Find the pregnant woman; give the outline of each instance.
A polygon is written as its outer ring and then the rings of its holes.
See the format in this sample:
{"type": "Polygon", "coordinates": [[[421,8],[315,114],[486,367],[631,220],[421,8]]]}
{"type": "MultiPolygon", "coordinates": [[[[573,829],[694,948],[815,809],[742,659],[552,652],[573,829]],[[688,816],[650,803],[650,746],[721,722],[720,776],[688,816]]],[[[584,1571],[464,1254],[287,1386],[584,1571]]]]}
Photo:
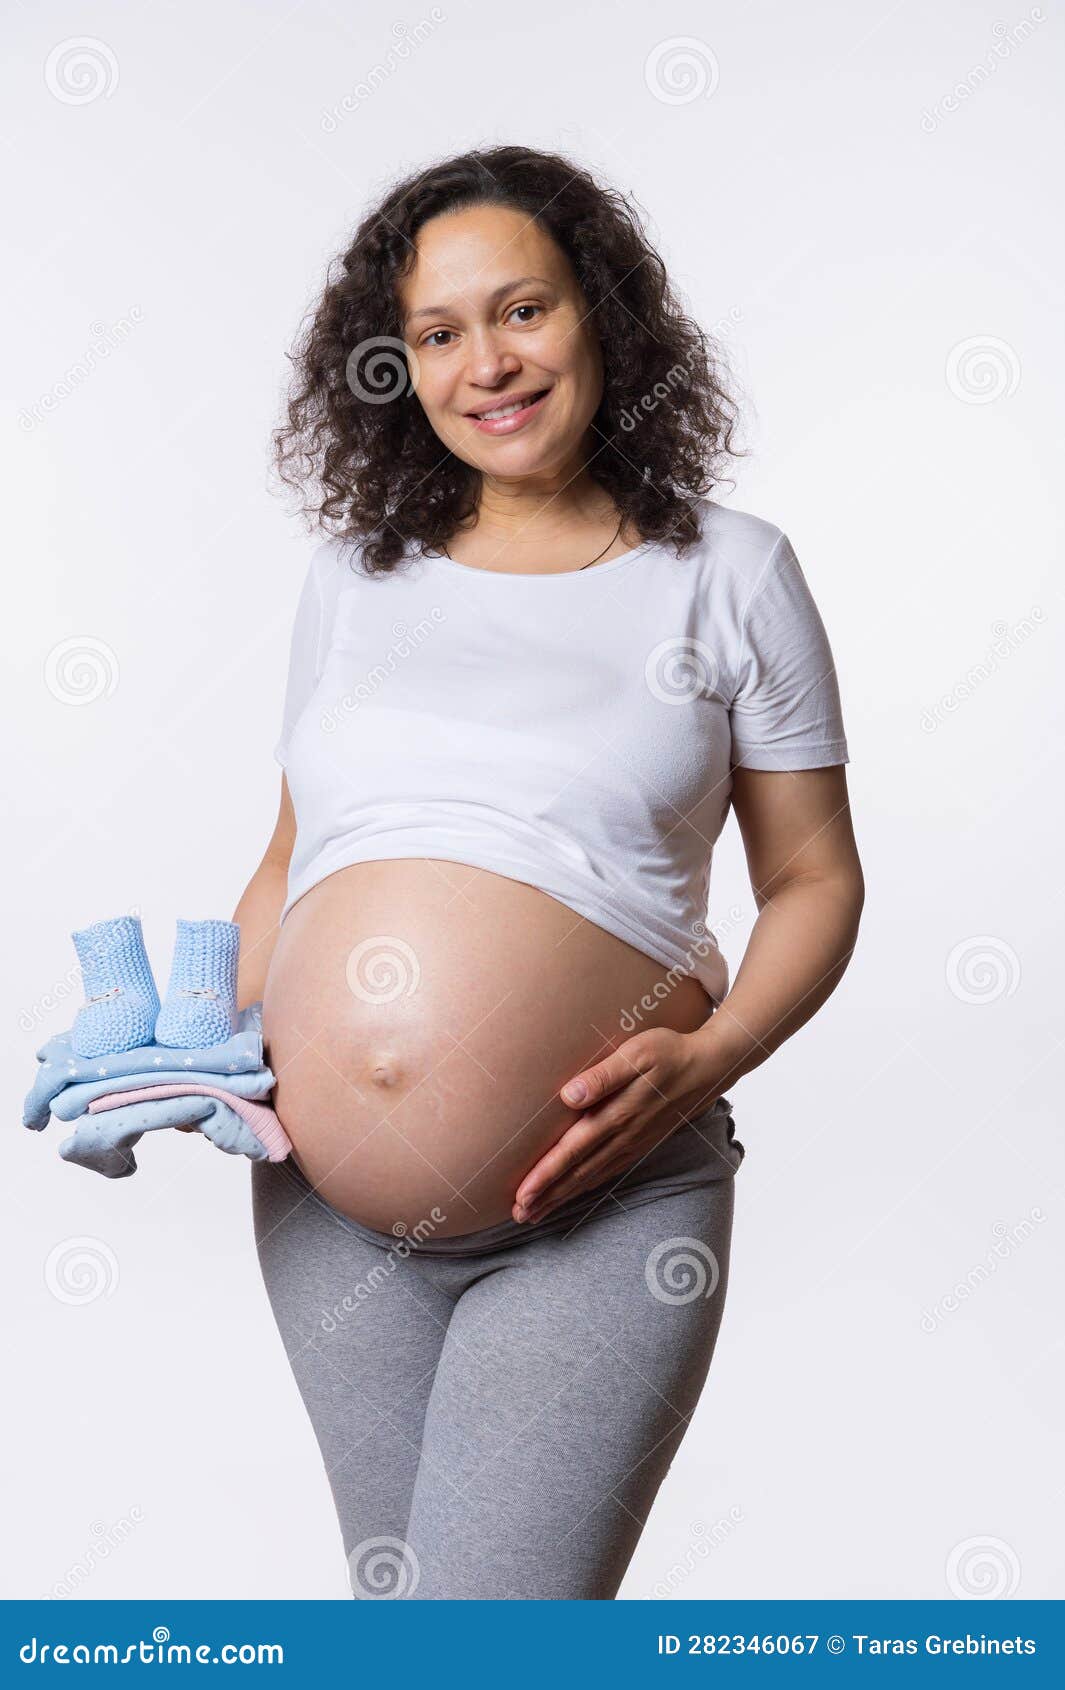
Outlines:
{"type": "Polygon", "coordinates": [[[826,632],[787,534],[711,498],[736,419],[708,339],[685,314],[626,200],[559,156],[506,146],[454,158],[403,181],[362,222],[305,327],[277,457],[325,536],[313,551],[297,607],[278,756],[283,771],[277,828],[234,916],[242,930],[241,1004],[259,999],[291,1160],[252,1165],[255,1230],[266,1290],[333,1489],[354,1596],[365,1599],[597,1599],[614,1597],[707,1377],[726,1296],[735,1175],[743,1157],[727,1092],[812,1016],[839,982],[855,943],[864,889],[848,808],[840,698],[826,632]],[[731,804],[741,829],[759,915],[734,984],[707,924],[710,858],[731,804]]]}

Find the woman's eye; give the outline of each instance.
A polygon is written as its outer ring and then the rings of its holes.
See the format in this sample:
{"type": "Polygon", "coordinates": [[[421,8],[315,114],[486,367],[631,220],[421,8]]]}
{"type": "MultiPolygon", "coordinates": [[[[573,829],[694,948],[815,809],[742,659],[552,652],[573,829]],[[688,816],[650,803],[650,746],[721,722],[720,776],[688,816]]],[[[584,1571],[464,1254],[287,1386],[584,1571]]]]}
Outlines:
{"type": "MultiPolygon", "coordinates": [[[[454,331],[448,330],[429,331],[420,344],[424,347],[432,347],[443,349],[450,343],[450,338],[454,338],[454,331]],[[449,338],[441,340],[441,336],[449,338]]],[[[508,317],[521,313],[542,313],[544,308],[538,305],[530,303],[511,308],[508,313],[508,317]]],[[[526,324],[535,319],[527,316],[519,320],[526,324]]]]}

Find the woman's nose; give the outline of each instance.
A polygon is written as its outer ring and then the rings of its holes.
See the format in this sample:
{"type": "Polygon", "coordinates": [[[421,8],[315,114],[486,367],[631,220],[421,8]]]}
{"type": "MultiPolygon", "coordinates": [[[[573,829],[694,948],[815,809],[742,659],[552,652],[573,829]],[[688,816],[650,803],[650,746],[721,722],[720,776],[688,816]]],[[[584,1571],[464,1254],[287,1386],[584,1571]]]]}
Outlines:
{"type": "Polygon", "coordinates": [[[470,343],[466,374],[469,381],[475,385],[491,386],[496,385],[508,375],[516,373],[521,367],[521,360],[513,350],[499,343],[489,334],[473,337],[470,343]]]}

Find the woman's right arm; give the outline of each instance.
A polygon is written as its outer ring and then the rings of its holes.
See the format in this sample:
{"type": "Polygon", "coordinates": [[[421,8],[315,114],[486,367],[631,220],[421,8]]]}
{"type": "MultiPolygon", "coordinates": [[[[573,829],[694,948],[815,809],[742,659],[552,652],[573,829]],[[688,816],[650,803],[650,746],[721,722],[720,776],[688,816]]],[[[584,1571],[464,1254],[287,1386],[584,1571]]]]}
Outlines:
{"type": "Polygon", "coordinates": [[[268,970],[279,930],[279,917],[285,901],[289,864],[296,834],[296,823],[286,778],[282,773],[280,806],[274,830],[262,859],[242,895],[232,918],[239,925],[241,938],[238,977],[238,1008],[242,1009],[263,998],[268,970]]]}

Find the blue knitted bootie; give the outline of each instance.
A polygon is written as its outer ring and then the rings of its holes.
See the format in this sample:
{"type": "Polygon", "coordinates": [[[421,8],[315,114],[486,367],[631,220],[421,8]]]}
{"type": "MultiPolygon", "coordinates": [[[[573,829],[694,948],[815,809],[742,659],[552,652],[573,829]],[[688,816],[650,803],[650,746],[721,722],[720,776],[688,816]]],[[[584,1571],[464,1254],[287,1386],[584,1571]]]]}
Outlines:
{"type": "Polygon", "coordinates": [[[160,1001],[145,948],[140,918],[124,916],[96,923],[71,935],[81,964],[86,1001],[75,1016],[71,1032],[71,1047],[76,1055],[89,1058],[126,1051],[152,1043],[160,1001]]]}
{"type": "Polygon", "coordinates": [[[167,993],[154,1025],[155,1042],[168,1048],[201,1049],[225,1042],[233,1031],[236,1003],[240,929],[236,923],[220,920],[191,921],[178,918],[175,948],[167,993]]]}

